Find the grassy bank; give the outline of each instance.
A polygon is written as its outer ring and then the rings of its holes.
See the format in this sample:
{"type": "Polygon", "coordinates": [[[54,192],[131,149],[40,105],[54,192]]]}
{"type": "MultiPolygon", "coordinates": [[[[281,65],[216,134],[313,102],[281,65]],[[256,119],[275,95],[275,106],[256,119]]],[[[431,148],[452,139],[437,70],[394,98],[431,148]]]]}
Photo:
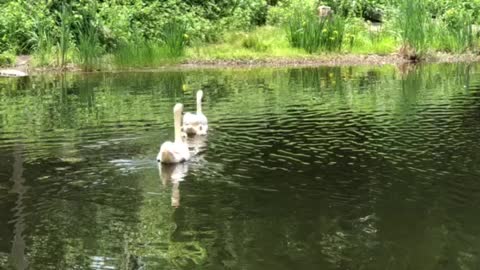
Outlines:
{"type": "MultiPolygon", "coordinates": [[[[24,51],[31,52],[32,59],[28,64],[30,70],[79,70],[90,71],[153,68],[182,64],[199,64],[274,63],[310,63],[314,64],[337,63],[375,62],[386,63],[429,61],[433,59],[449,61],[462,54],[462,60],[475,59],[480,47],[479,33],[476,26],[480,7],[468,9],[464,6],[447,9],[447,3],[443,3],[439,11],[432,10],[428,0],[403,0],[393,1],[388,5],[380,1],[373,1],[383,8],[382,23],[373,24],[364,18],[347,11],[321,18],[317,13],[318,1],[308,0],[284,0],[268,8],[264,23],[253,23],[254,13],[248,13],[246,8],[242,14],[231,13],[225,20],[206,21],[202,22],[192,19],[172,18],[145,29],[148,20],[140,20],[137,24],[122,26],[122,32],[115,34],[107,26],[111,24],[105,10],[111,12],[110,7],[93,4],[75,11],[75,6],[59,5],[55,14],[54,31],[49,31],[48,23],[37,21],[32,33],[24,34],[32,36],[23,49],[7,50],[0,54],[0,65],[13,66],[15,53],[24,51]],[[212,22],[208,32],[204,22],[212,22]],[[250,21],[242,23],[242,15],[250,21]]],[[[148,11],[141,9],[139,14],[148,11]]]]}
{"type": "MultiPolygon", "coordinates": [[[[74,53],[67,57],[66,67],[61,68],[57,63],[58,58],[55,54],[47,55],[34,54],[27,69],[34,72],[55,70],[102,71],[137,69],[154,69],[169,66],[202,66],[206,67],[219,66],[262,65],[280,66],[285,65],[347,65],[370,64],[399,64],[409,62],[412,52],[402,52],[403,46],[402,40],[397,38],[385,25],[372,26],[365,22],[362,30],[358,31],[358,20],[356,24],[357,35],[351,35],[352,42],[338,50],[310,53],[303,49],[292,47],[288,40],[288,34],[284,28],[271,26],[259,27],[250,32],[240,31],[226,34],[221,42],[193,44],[185,47],[183,51],[174,53],[162,44],[151,43],[133,42],[120,48],[115,53],[106,53],[96,57],[82,58],[74,53]]],[[[443,50],[438,47],[428,47],[422,51],[422,61],[429,62],[437,62],[478,61],[480,58],[474,50],[443,50]]]]}

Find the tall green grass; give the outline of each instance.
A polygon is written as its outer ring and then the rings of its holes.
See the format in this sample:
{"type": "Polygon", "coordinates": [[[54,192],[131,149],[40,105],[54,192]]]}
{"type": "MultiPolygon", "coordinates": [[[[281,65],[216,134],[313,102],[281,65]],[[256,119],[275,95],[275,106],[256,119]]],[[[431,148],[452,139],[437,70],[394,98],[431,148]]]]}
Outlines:
{"type": "Polygon", "coordinates": [[[59,25],[60,25],[59,30],[59,39],[57,43],[57,51],[58,55],[57,60],[57,64],[62,68],[64,68],[66,63],[66,57],[70,49],[71,45],[71,24],[73,16],[69,8],[64,4],[62,4],[61,12],[58,13],[59,25]]]}
{"type": "Polygon", "coordinates": [[[151,42],[139,39],[137,42],[131,42],[120,45],[118,49],[113,53],[114,64],[118,67],[122,68],[133,67],[150,67],[157,66],[168,63],[172,61],[171,53],[169,48],[162,44],[157,42],[151,42]]]}
{"type": "Polygon", "coordinates": [[[184,53],[187,42],[187,37],[188,39],[186,25],[180,22],[174,21],[166,23],[162,30],[162,39],[171,57],[178,57],[183,55],[184,53]]]}
{"type": "Polygon", "coordinates": [[[43,23],[39,21],[36,22],[35,32],[32,33],[32,37],[29,41],[34,49],[33,58],[36,65],[41,66],[47,66],[53,63],[51,61],[54,51],[54,37],[43,23]]]}
{"type": "Polygon", "coordinates": [[[442,49],[451,52],[461,53],[474,48],[476,41],[478,38],[473,31],[472,26],[474,21],[470,14],[463,14],[463,17],[461,15],[455,23],[451,23],[441,22],[437,23],[437,30],[434,37],[441,46],[439,49],[442,49]]]}
{"type": "Polygon", "coordinates": [[[292,16],[288,18],[286,30],[288,39],[292,47],[297,48],[302,48],[309,53],[314,53],[320,50],[327,51],[338,51],[341,49],[344,36],[345,24],[344,19],[340,17],[320,18],[310,10],[308,9],[294,12],[292,16]]]}
{"type": "Polygon", "coordinates": [[[402,46],[405,51],[412,50],[414,55],[421,55],[425,53],[426,49],[429,28],[431,27],[431,22],[432,20],[426,7],[425,1],[413,0],[404,0],[400,2],[400,8],[397,14],[397,26],[401,36],[402,46]]]}
{"type": "Polygon", "coordinates": [[[187,30],[185,24],[174,21],[168,22],[170,23],[165,24],[162,30],[162,41],[154,41],[146,40],[141,37],[135,37],[133,42],[121,44],[118,49],[114,53],[114,62],[117,67],[151,67],[174,62],[184,55],[188,39],[187,30]]]}
{"type": "Polygon", "coordinates": [[[83,70],[90,71],[100,67],[101,57],[104,51],[100,43],[97,31],[95,27],[88,24],[83,26],[81,31],[78,36],[77,56],[79,63],[83,70]]]}
{"type": "Polygon", "coordinates": [[[411,0],[402,0],[396,17],[396,24],[397,30],[400,34],[402,44],[401,53],[410,58],[421,58],[428,50],[461,53],[473,48],[475,46],[477,38],[473,32],[472,25],[474,22],[473,17],[467,12],[462,13],[452,22],[443,17],[433,18],[427,9],[425,1],[411,0]]]}
{"type": "Polygon", "coordinates": [[[251,50],[257,52],[264,52],[268,50],[269,48],[269,44],[268,44],[264,41],[262,37],[255,33],[249,33],[244,35],[241,39],[241,44],[243,48],[251,50]]]}
{"type": "Polygon", "coordinates": [[[77,33],[76,37],[76,50],[75,59],[85,72],[100,68],[101,61],[104,49],[100,41],[100,30],[102,26],[101,20],[96,17],[97,6],[95,1],[86,7],[82,13],[82,19],[75,24],[75,28],[77,33]]]}

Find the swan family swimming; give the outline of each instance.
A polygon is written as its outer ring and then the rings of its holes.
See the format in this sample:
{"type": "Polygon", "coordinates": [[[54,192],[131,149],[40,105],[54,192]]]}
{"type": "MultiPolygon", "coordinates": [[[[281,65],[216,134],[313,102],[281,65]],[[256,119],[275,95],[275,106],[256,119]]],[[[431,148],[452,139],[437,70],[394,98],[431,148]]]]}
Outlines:
{"type": "Polygon", "coordinates": [[[181,103],[177,103],[173,108],[174,120],[174,142],[168,141],[163,143],[157,156],[157,161],[166,164],[174,164],[183,162],[189,160],[191,156],[184,131],[189,136],[206,136],[208,129],[208,121],[206,117],[202,112],[202,106],[203,90],[198,90],[196,97],[197,112],[195,114],[191,113],[186,113],[183,117],[183,123],[182,120],[183,106],[181,103]]]}

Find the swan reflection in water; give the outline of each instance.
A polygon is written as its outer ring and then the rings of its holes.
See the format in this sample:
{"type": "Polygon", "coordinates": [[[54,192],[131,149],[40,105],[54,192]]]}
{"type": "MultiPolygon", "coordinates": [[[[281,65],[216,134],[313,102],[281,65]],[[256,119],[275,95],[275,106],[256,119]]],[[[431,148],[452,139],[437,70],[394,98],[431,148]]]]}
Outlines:
{"type": "Polygon", "coordinates": [[[173,184],[172,185],[171,206],[176,208],[180,206],[180,192],[179,188],[180,182],[184,180],[188,172],[188,163],[184,162],[185,163],[171,164],[164,164],[158,163],[159,174],[162,181],[162,185],[165,186],[169,183],[173,184]]]}
{"type": "Polygon", "coordinates": [[[188,173],[190,164],[193,168],[197,168],[205,165],[205,161],[200,154],[206,150],[207,142],[206,136],[195,136],[193,137],[186,138],[186,142],[190,150],[192,156],[192,160],[186,162],[173,164],[166,164],[158,163],[159,175],[161,179],[163,186],[167,186],[170,182],[172,186],[171,205],[176,208],[180,206],[180,191],[179,187],[181,182],[184,180],[188,173]]]}
{"type": "Polygon", "coordinates": [[[186,138],[186,142],[192,154],[192,156],[197,156],[196,158],[198,159],[198,157],[197,155],[200,154],[206,150],[207,146],[207,137],[205,136],[196,136],[192,137],[188,137],[186,138]]]}

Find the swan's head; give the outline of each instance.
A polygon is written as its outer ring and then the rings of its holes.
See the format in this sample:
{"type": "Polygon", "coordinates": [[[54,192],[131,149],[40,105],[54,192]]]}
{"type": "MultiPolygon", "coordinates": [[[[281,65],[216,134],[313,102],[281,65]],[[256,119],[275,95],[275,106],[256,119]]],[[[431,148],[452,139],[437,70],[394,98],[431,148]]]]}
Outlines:
{"type": "Polygon", "coordinates": [[[182,113],[183,111],[183,104],[179,103],[177,103],[174,107],[173,109],[174,115],[177,115],[182,113]]]}

